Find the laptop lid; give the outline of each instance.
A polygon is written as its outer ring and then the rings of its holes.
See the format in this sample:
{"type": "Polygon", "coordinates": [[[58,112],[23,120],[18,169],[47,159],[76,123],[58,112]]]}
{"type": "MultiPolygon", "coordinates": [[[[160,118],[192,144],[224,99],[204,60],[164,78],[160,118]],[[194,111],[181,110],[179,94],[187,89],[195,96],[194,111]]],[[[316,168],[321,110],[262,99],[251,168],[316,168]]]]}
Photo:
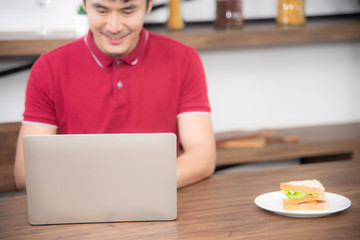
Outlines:
{"type": "Polygon", "coordinates": [[[29,223],[34,225],[45,224],[133,221],[152,221],[175,220],[177,216],[176,150],[176,136],[171,133],[148,133],[144,134],[101,134],[79,135],[49,135],[25,136],[23,140],[29,223]]]}

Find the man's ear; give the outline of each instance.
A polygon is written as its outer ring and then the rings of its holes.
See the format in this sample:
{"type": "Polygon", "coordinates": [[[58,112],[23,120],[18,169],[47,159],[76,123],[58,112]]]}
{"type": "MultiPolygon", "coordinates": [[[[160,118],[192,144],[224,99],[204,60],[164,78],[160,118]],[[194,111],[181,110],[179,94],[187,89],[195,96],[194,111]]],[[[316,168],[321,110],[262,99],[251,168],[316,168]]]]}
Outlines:
{"type": "Polygon", "coordinates": [[[155,0],[149,0],[148,7],[146,12],[147,14],[151,12],[153,5],[153,1],[155,0]]]}
{"type": "Polygon", "coordinates": [[[87,0],[83,0],[82,6],[85,12],[87,12],[86,6],[86,2],[85,1],[87,0]]]}

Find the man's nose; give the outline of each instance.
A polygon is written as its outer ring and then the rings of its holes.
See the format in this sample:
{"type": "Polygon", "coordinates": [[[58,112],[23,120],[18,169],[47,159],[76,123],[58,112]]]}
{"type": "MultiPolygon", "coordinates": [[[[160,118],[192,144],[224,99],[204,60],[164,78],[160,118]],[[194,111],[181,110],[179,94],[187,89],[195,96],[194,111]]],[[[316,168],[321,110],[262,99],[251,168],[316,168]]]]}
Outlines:
{"type": "Polygon", "coordinates": [[[112,33],[116,33],[122,31],[124,27],[123,20],[118,12],[114,12],[109,15],[107,26],[108,24],[108,31],[110,31],[112,33]]]}

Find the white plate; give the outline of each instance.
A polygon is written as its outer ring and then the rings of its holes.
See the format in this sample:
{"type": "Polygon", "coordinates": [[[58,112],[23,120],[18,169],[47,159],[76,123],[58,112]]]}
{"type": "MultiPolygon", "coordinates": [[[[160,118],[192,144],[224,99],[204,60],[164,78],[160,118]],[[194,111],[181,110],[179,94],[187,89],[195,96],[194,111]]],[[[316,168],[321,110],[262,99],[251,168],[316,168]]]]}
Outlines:
{"type": "Polygon", "coordinates": [[[282,215],[290,217],[306,218],[319,217],[325,216],[331,214],[345,210],[351,206],[351,201],[347,198],[343,196],[337,194],[331,193],[326,192],[325,195],[329,204],[329,209],[325,210],[318,210],[296,211],[287,211],[283,210],[283,206],[282,199],[286,198],[284,194],[279,191],[273,192],[263,194],[255,198],[255,204],[259,207],[266,210],[282,215]]]}

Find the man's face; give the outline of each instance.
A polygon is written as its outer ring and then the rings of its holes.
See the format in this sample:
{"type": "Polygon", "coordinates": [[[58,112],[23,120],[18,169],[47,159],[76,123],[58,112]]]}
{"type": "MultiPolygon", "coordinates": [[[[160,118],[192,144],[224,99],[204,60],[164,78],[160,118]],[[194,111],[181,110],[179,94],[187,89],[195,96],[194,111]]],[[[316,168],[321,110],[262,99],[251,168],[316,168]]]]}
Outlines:
{"type": "Polygon", "coordinates": [[[116,58],[120,58],[125,56],[135,49],[139,40],[139,35],[143,26],[145,15],[151,11],[153,0],[150,0],[148,8],[146,10],[146,0],[86,0],[86,4],[84,8],[87,12],[90,28],[93,34],[94,41],[96,45],[103,53],[116,58]]]}

